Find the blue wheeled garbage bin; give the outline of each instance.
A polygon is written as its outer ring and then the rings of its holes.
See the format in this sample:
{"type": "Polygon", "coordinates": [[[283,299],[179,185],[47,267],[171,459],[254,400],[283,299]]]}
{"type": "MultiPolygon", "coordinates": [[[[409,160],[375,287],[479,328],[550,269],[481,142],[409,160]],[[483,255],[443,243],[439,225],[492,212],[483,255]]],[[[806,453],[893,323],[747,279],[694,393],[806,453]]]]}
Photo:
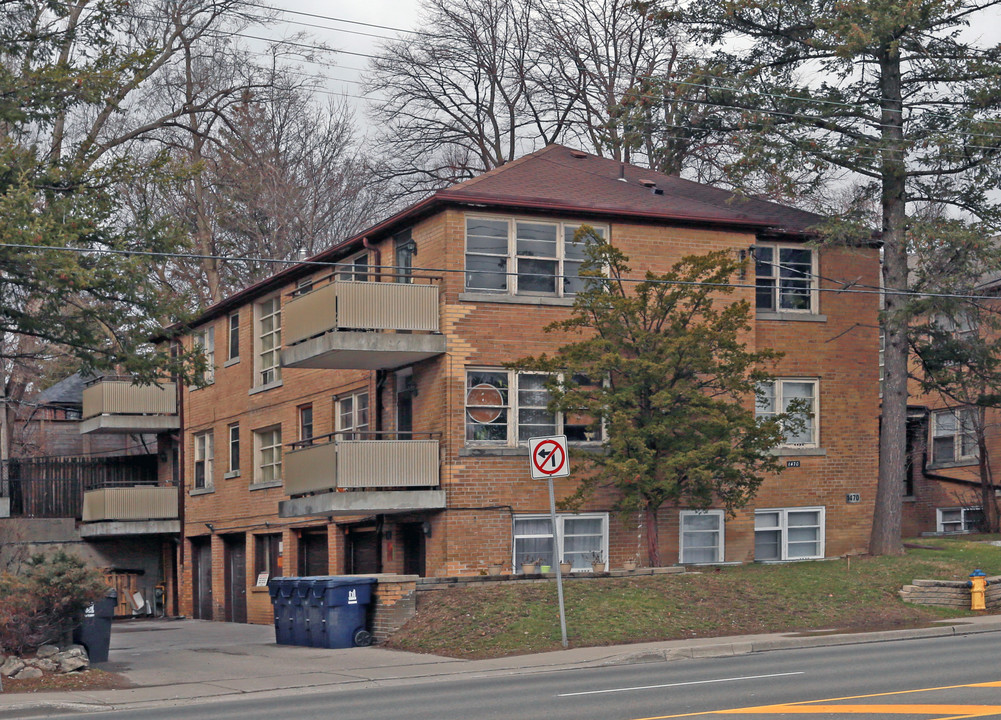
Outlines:
{"type": "Polygon", "coordinates": [[[299,646],[309,646],[309,635],[307,622],[306,605],[310,584],[309,579],[300,577],[290,578],[292,593],[290,600],[292,621],[292,644],[299,646]]]}
{"type": "Polygon", "coordinates": [[[113,588],[109,588],[104,598],[99,599],[85,610],[84,617],[81,625],[73,630],[73,641],[86,647],[88,657],[91,663],[100,663],[107,662],[109,657],[111,628],[112,621],[117,603],[117,591],[113,588]]]}
{"type": "Polygon", "coordinates": [[[353,576],[316,577],[312,592],[318,598],[322,594],[322,606],[325,627],[323,648],[348,648],[356,646],[369,646],[373,640],[367,626],[367,613],[371,598],[372,588],[376,582],[376,578],[353,576]]]}
{"type": "Polygon", "coordinates": [[[276,644],[294,645],[293,624],[294,626],[293,608],[291,602],[294,591],[294,585],[291,578],[274,578],[268,581],[268,587],[273,606],[276,644]]]}
{"type": "Polygon", "coordinates": [[[323,585],[324,577],[311,577],[302,579],[308,582],[305,592],[304,609],[307,629],[306,636],[308,645],[312,647],[323,648],[327,647],[326,632],[327,611],[326,606],[325,591],[323,585]]]}

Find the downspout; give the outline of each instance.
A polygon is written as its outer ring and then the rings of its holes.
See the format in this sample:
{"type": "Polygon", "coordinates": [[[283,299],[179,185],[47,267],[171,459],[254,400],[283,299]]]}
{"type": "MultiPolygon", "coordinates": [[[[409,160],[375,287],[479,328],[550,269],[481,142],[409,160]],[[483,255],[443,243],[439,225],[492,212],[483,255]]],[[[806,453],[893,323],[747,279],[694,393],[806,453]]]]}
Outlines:
{"type": "MultiPolygon", "coordinates": [[[[382,391],[386,381],[387,373],[383,370],[377,370],[375,377],[375,405],[374,409],[375,419],[375,430],[378,434],[383,428],[382,414],[383,412],[382,391]]],[[[372,255],[372,265],[374,266],[375,282],[381,282],[382,274],[382,254],[380,249],[370,243],[369,239],[366,235],[362,240],[363,245],[372,255]]]]}
{"type": "Polygon", "coordinates": [[[368,251],[374,255],[373,260],[375,279],[376,282],[381,282],[382,272],[382,255],[381,251],[378,247],[371,244],[367,236],[363,238],[363,245],[368,251]]]}
{"type": "Polygon", "coordinates": [[[173,603],[176,614],[180,616],[180,587],[183,577],[185,561],[185,495],[184,491],[185,457],[185,434],[184,401],[183,384],[179,376],[176,385],[179,424],[178,459],[178,509],[179,527],[178,560],[173,587],[173,603]]]}

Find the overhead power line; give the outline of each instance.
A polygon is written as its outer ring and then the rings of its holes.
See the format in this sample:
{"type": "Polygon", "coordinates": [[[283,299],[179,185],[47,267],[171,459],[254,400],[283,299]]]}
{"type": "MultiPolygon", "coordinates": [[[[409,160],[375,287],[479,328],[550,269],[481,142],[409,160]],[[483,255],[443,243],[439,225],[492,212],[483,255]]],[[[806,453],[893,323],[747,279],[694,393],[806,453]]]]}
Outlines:
{"type": "MultiPolygon", "coordinates": [[[[236,262],[246,262],[292,266],[308,266],[341,269],[353,275],[361,274],[355,264],[328,261],[302,260],[241,256],[106,249],[75,248],[62,246],[43,246],[9,243],[0,243],[0,247],[36,251],[71,252],[81,254],[103,254],[193,260],[203,259],[236,262]]],[[[854,281],[845,281],[826,278],[810,273],[803,273],[803,277],[814,278],[831,282],[841,287],[811,287],[808,292],[827,292],[841,294],[891,295],[953,299],[980,300],[992,296],[985,293],[939,293],[890,288],[865,289],[854,281]]],[[[441,275],[448,274],[479,274],[510,277],[537,277],[566,279],[579,276],[487,270],[475,270],[451,268],[387,266],[370,266],[363,274],[373,274],[380,271],[405,271],[418,276],[422,273],[441,275]]],[[[757,283],[720,283],[699,281],[659,280],[650,281],[643,278],[614,278],[616,282],[635,284],[649,283],[655,284],[742,289],[757,289],[757,283]]]]}

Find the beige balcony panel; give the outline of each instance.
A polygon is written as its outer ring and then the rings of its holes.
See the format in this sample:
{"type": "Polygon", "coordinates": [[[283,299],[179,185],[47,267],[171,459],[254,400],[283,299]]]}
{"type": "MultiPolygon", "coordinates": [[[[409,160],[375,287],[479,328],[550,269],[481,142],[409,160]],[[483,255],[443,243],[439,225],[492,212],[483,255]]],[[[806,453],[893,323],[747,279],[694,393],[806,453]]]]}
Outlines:
{"type": "Polygon", "coordinates": [[[283,332],[286,345],[293,344],[336,328],[335,310],[336,304],[335,282],[318,287],[310,292],[298,295],[287,302],[283,309],[283,332]]]}
{"type": "Polygon", "coordinates": [[[358,440],[358,441],[337,441],[338,454],[337,485],[342,488],[413,487],[437,487],[439,483],[439,440],[358,440]]]}
{"type": "Polygon", "coordinates": [[[288,300],[284,308],[284,334],[286,346],[293,345],[309,338],[340,330],[385,330],[427,332],[439,332],[439,294],[437,285],[379,282],[335,281],[288,300]]]}
{"type": "Polygon", "coordinates": [[[286,452],[283,457],[283,469],[285,490],[288,495],[295,495],[322,490],[328,490],[337,488],[336,468],[337,464],[336,443],[323,443],[286,452]]]}
{"type": "Polygon", "coordinates": [[[83,395],[83,410],[82,415],[84,419],[108,414],[121,415],[176,415],[177,411],[175,383],[169,382],[147,385],[134,385],[128,380],[103,380],[84,388],[83,395]]]}
{"type": "Polygon", "coordinates": [[[84,522],[161,520],[178,518],[178,504],[177,489],[172,487],[137,486],[131,487],[106,488],[84,492],[82,518],[84,522]]]}
{"type": "Polygon", "coordinates": [[[337,302],[337,329],[395,330],[437,332],[439,328],[438,286],[430,284],[391,283],[387,282],[335,282],[337,302]]]}

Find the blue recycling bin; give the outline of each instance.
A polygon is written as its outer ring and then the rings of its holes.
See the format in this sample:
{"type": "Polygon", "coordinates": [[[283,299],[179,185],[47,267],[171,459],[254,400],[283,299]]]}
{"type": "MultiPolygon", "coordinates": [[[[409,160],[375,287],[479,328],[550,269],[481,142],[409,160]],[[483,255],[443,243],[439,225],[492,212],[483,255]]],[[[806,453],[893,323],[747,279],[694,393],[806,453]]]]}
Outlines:
{"type": "Polygon", "coordinates": [[[309,579],[298,577],[289,579],[293,587],[290,600],[292,623],[292,644],[300,646],[309,646],[309,632],[307,616],[307,606],[310,584],[309,579]]]}
{"type": "Polygon", "coordinates": [[[292,600],[295,590],[294,578],[273,578],[267,583],[273,606],[275,631],[277,644],[291,645],[295,644],[293,630],[295,622],[292,600]]]}
{"type": "Polygon", "coordinates": [[[313,577],[313,585],[310,592],[311,601],[315,606],[315,614],[322,617],[322,630],[313,625],[310,633],[314,639],[318,632],[322,632],[322,644],[314,646],[329,648],[346,648],[371,645],[372,637],[367,626],[367,613],[373,587],[376,582],[376,578],[351,576],[313,577]]]}

